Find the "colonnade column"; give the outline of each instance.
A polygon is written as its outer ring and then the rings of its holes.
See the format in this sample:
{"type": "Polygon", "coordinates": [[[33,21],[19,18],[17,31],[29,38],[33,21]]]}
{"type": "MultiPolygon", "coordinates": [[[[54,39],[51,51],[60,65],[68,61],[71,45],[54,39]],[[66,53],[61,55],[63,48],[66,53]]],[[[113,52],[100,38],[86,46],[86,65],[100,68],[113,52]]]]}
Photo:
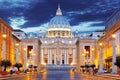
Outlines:
{"type": "Polygon", "coordinates": [[[72,53],[73,57],[72,60],[73,58],[73,64],[75,64],[75,53],[74,49],[72,49],[72,53]]]}
{"type": "Polygon", "coordinates": [[[94,63],[94,48],[92,48],[91,58],[92,62],[93,65],[94,63]]]}
{"type": "Polygon", "coordinates": [[[52,64],[52,49],[50,47],[50,64],[52,64]]]}
{"type": "MultiPolygon", "coordinates": [[[[2,37],[3,37],[2,48],[2,60],[6,60],[6,34],[3,34],[2,37]]],[[[4,67],[2,67],[2,72],[4,69],[4,67]]]]}
{"type": "Polygon", "coordinates": [[[42,47],[41,52],[41,64],[45,63],[44,62],[44,49],[42,47]]]}
{"type": "Polygon", "coordinates": [[[54,49],[54,63],[56,66],[56,49],[54,49]]]}
{"type": "Polygon", "coordinates": [[[2,60],[6,60],[6,40],[4,38],[2,45],[2,60]]]}
{"type": "Polygon", "coordinates": [[[27,64],[26,66],[27,63],[27,57],[26,48],[24,48],[24,72],[26,69],[27,64]]]}
{"type": "Polygon", "coordinates": [[[69,59],[68,48],[66,50],[67,60],[67,64],[69,64],[69,59]]]}
{"type": "Polygon", "coordinates": [[[48,64],[50,64],[50,49],[48,47],[48,64]]]}
{"type": "Polygon", "coordinates": [[[68,63],[66,61],[66,47],[64,50],[64,61],[65,63],[64,64],[68,63]]]}
{"type": "Polygon", "coordinates": [[[117,73],[116,69],[116,65],[114,64],[116,61],[116,46],[115,39],[116,35],[114,34],[112,35],[113,39],[114,37],[112,45],[113,47],[112,60],[112,73],[115,74],[117,73]]]}
{"type": "Polygon", "coordinates": [[[100,45],[100,49],[99,60],[100,58],[99,63],[99,70],[98,71],[99,73],[103,73],[103,67],[102,54],[102,43],[98,44],[100,45]]]}
{"type": "Polygon", "coordinates": [[[16,47],[16,63],[18,63],[18,60],[19,58],[18,55],[19,57],[18,53],[19,55],[18,47],[16,47]]]}
{"type": "Polygon", "coordinates": [[[62,53],[63,49],[61,49],[60,58],[60,66],[62,63],[62,53]]]}

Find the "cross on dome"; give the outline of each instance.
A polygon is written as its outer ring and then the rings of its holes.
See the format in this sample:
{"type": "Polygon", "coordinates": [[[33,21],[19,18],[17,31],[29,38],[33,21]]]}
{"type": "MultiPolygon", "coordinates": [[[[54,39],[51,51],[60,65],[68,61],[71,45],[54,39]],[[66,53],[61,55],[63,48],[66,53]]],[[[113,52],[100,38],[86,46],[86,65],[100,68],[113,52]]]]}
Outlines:
{"type": "Polygon", "coordinates": [[[58,4],[58,8],[56,14],[57,15],[62,15],[62,12],[60,8],[60,4],[58,4]]]}

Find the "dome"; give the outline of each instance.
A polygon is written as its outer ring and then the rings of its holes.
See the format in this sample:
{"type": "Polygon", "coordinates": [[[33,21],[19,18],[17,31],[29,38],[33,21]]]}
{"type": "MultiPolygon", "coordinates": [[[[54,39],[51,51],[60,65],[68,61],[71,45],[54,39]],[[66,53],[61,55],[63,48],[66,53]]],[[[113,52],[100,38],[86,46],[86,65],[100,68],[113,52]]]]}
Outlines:
{"type": "Polygon", "coordinates": [[[46,34],[47,37],[53,37],[51,38],[58,37],[72,37],[72,34],[69,22],[68,21],[62,14],[62,12],[60,8],[60,7],[59,5],[56,13],[56,16],[51,19],[48,25],[48,28],[46,34]]]}
{"type": "Polygon", "coordinates": [[[64,28],[62,29],[66,28],[64,29],[70,29],[70,25],[67,19],[62,15],[62,11],[61,10],[59,5],[56,13],[56,16],[51,19],[48,26],[48,29],[55,28],[64,28]]]}
{"type": "Polygon", "coordinates": [[[65,17],[61,15],[57,15],[51,19],[49,23],[48,28],[70,28],[70,24],[69,23],[65,17]]]}

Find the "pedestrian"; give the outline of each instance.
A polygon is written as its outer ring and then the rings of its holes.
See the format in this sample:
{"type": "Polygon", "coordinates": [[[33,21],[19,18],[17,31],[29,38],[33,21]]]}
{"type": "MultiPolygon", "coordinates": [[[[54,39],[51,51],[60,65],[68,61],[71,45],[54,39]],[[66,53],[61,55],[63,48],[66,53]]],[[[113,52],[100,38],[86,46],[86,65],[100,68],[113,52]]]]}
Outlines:
{"type": "Polygon", "coordinates": [[[93,76],[95,72],[93,68],[92,72],[93,76]]]}
{"type": "Polygon", "coordinates": [[[10,69],[10,74],[13,74],[15,72],[14,67],[15,66],[11,66],[10,69]]]}

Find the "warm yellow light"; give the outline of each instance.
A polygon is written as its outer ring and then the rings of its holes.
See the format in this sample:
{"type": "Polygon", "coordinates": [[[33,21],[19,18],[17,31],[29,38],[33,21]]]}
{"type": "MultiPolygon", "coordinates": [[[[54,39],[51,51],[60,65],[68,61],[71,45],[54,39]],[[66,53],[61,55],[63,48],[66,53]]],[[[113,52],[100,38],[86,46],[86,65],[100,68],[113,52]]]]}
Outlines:
{"type": "Polygon", "coordinates": [[[54,43],[54,41],[51,42],[54,43]]]}
{"type": "Polygon", "coordinates": [[[100,46],[102,46],[102,43],[99,43],[100,46]]]}
{"type": "Polygon", "coordinates": [[[33,52],[29,51],[30,54],[33,52]]]}
{"type": "Polygon", "coordinates": [[[116,38],[116,35],[114,34],[112,34],[112,38],[116,38]]]}
{"type": "Polygon", "coordinates": [[[74,65],[73,61],[70,65],[74,65]]]}
{"type": "Polygon", "coordinates": [[[94,51],[94,48],[92,48],[92,51],[94,51]]]}
{"type": "Polygon", "coordinates": [[[44,63],[43,61],[42,65],[46,65],[45,61],[44,63]]]}
{"type": "Polygon", "coordinates": [[[87,54],[90,52],[86,51],[87,54]]]}
{"type": "Polygon", "coordinates": [[[26,51],[26,48],[24,48],[24,51],[26,51]]]}
{"type": "Polygon", "coordinates": [[[72,41],[69,41],[69,43],[72,43],[72,41]]]}
{"type": "Polygon", "coordinates": [[[16,43],[17,48],[19,45],[19,43],[16,43]]]}
{"type": "Polygon", "coordinates": [[[47,43],[47,41],[44,42],[47,43]]]}
{"type": "Polygon", "coordinates": [[[5,34],[3,34],[2,37],[5,38],[8,36],[5,34]]]}
{"type": "Polygon", "coordinates": [[[82,56],[86,55],[84,54],[83,52],[82,56]]]}

